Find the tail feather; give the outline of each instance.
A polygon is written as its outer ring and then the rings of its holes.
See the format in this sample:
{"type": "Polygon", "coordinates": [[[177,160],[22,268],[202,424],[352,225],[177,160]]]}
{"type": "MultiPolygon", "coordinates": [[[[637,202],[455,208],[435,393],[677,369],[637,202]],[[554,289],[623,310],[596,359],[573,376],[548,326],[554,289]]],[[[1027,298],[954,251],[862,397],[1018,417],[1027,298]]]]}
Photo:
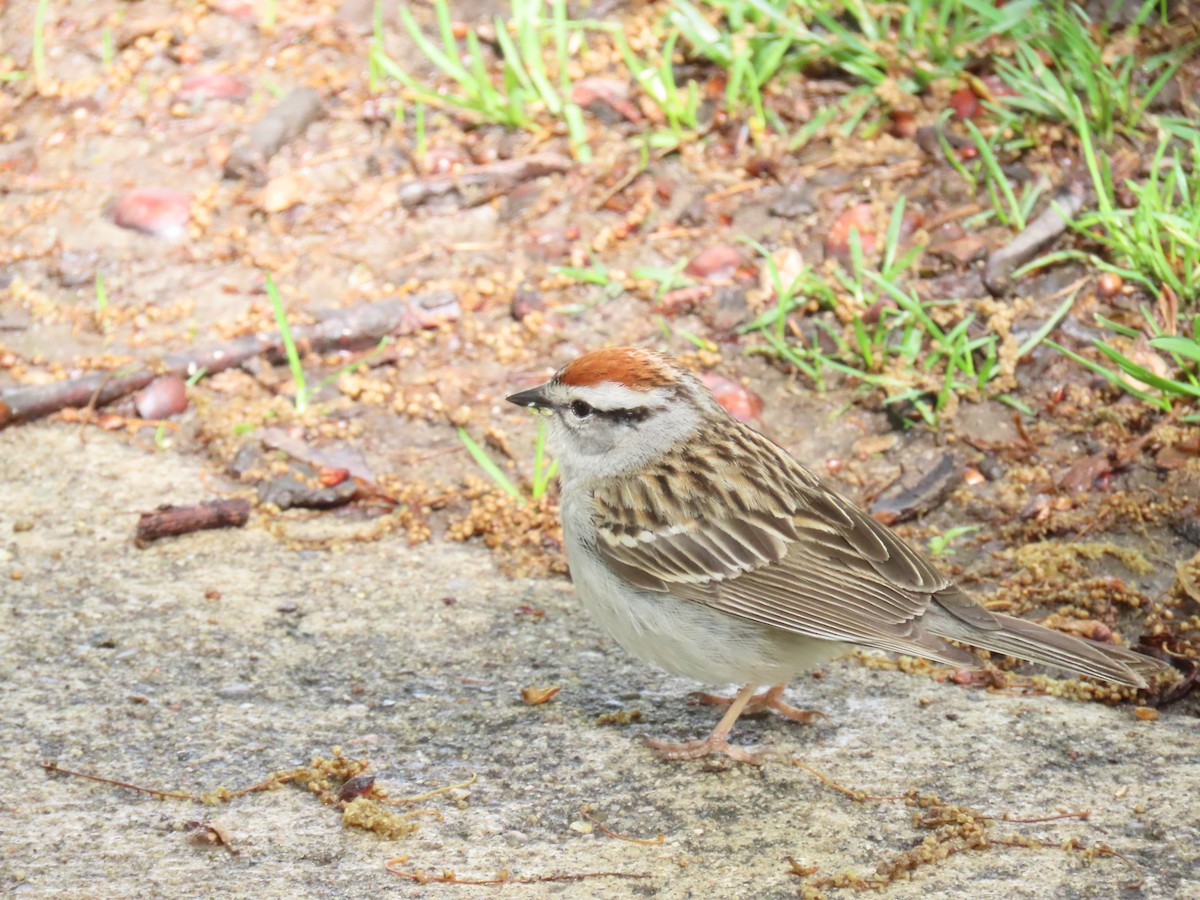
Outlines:
{"type": "Polygon", "coordinates": [[[1160,661],[1117,645],[1094,642],[1062,633],[1030,621],[1002,614],[993,614],[1002,627],[991,629],[974,627],[951,615],[936,615],[933,622],[928,612],[925,618],[930,630],[943,637],[961,641],[980,648],[1134,687],[1146,688],[1148,678],[1170,671],[1170,667],[1160,661]]]}

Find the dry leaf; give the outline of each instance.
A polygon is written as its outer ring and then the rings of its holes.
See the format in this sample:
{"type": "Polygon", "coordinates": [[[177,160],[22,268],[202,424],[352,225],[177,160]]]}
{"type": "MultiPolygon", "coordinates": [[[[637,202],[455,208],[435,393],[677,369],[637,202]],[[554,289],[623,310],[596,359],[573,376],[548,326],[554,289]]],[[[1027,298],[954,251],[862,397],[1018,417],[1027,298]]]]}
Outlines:
{"type": "Polygon", "coordinates": [[[232,855],[240,855],[240,851],[233,847],[230,833],[224,825],[216,821],[189,821],[185,825],[188,838],[192,843],[202,846],[222,846],[232,855]]]}
{"type": "Polygon", "coordinates": [[[542,704],[547,702],[562,689],[558,686],[547,688],[540,688],[533,686],[528,686],[521,689],[521,696],[523,701],[526,705],[533,706],[542,704]]]}

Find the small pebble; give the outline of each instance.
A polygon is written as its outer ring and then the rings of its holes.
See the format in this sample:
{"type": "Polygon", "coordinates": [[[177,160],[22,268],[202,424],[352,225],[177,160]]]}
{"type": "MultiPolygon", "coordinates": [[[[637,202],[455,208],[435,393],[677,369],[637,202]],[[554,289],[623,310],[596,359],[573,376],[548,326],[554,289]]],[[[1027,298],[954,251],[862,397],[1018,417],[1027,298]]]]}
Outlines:
{"type": "Polygon", "coordinates": [[[176,240],[184,236],[186,227],[191,215],[191,194],[168,188],[134,188],[120,195],[110,207],[110,216],[116,225],[170,240],[176,240]]]}
{"type": "Polygon", "coordinates": [[[248,96],[250,92],[247,86],[231,75],[220,73],[191,75],[184,80],[176,96],[182,99],[202,100],[207,99],[223,99],[240,100],[248,96]]]}
{"type": "Polygon", "coordinates": [[[759,419],[763,409],[763,402],[761,397],[737,381],[713,372],[708,372],[701,375],[701,380],[712,393],[720,405],[734,418],[743,423],[749,423],[759,419]]]}
{"type": "Polygon", "coordinates": [[[827,255],[845,259],[850,259],[850,231],[857,231],[861,248],[864,254],[870,254],[876,247],[876,238],[874,231],[874,215],[871,203],[859,203],[847,208],[829,226],[824,243],[825,251],[827,255]]]}
{"type": "Polygon", "coordinates": [[[645,117],[630,97],[630,86],[627,80],[593,77],[587,77],[572,83],[571,100],[608,124],[614,124],[622,119],[632,122],[639,122],[645,117]]]}
{"type": "Polygon", "coordinates": [[[949,95],[949,105],[958,119],[973,119],[983,110],[978,96],[969,88],[963,87],[955,90],[949,95]]]}
{"type": "Polygon", "coordinates": [[[176,375],[164,375],[155,379],[135,396],[135,407],[139,416],[144,419],[155,420],[167,418],[186,410],[188,403],[186,385],[182,378],[176,375]]]}
{"type": "Polygon", "coordinates": [[[703,250],[691,260],[685,269],[685,273],[692,276],[710,281],[725,281],[731,278],[742,261],[740,255],[734,248],[727,245],[714,245],[703,250]]]}
{"type": "Polygon", "coordinates": [[[1104,272],[1098,277],[1096,285],[1096,292],[1098,296],[1104,299],[1110,299],[1120,293],[1124,285],[1123,278],[1115,273],[1109,272],[1104,272]]]}
{"type": "Polygon", "coordinates": [[[511,300],[510,311],[512,318],[517,321],[522,321],[531,313],[544,311],[545,304],[540,292],[526,283],[521,283],[514,292],[511,300]]]}

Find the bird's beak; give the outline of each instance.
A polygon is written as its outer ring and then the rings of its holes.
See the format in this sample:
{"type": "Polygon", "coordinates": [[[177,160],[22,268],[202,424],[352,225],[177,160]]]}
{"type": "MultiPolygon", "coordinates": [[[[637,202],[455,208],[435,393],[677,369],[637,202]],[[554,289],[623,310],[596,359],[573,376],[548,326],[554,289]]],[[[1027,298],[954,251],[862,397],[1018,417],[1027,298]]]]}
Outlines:
{"type": "Polygon", "coordinates": [[[510,395],[505,399],[509,402],[538,411],[547,411],[551,408],[546,393],[548,383],[510,395]]]}

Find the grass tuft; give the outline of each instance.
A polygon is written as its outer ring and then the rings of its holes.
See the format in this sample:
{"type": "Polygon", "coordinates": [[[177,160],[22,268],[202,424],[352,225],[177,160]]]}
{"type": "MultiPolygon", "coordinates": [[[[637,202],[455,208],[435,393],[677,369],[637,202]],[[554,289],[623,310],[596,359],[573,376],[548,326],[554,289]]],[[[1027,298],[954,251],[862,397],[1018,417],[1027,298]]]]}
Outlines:
{"type": "Polygon", "coordinates": [[[381,17],[377,12],[369,56],[371,86],[376,87],[384,74],[400,82],[416,102],[437,108],[449,109],[476,122],[537,131],[539,114],[544,113],[562,120],[576,158],[586,162],[591,154],[581,109],[570,100],[571,84],[568,71],[573,25],[567,18],[565,0],[553,0],[547,20],[540,0],[511,0],[509,23],[497,15],[494,20],[495,43],[500,55],[495,66],[475,30],[466,30],[460,42],[447,0],[434,0],[437,27],[437,40],[426,36],[405,4],[398,7],[402,24],[422,55],[451,83],[443,89],[431,87],[389,56],[383,46],[381,17]],[[552,48],[558,71],[557,87],[546,66],[547,43],[552,48]]]}
{"type": "MultiPolygon", "coordinates": [[[[919,245],[903,249],[901,238],[905,204],[902,198],[892,209],[878,267],[868,266],[857,231],[851,230],[849,267],[836,267],[829,280],[822,280],[807,266],[785,285],[774,261],[762,246],[749,241],[761,254],[775,294],[775,305],[743,328],[742,333],[757,333],[767,344],[763,351],[792,364],[823,390],[826,372],[834,372],[885,391],[887,404],[910,405],[927,424],[933,425],[960,396],[979,396],[989,393],[989,385],[1003,373],[1000,336],[976,321],[974,312],[957,312],[958,303],[922,298],[910,282],[922,249],[919,245]],[[813,317],[807,336],[791,316],[814,302],[824,309],[855,310],[839,328],[826,317],[813,317]]],[[[1024,357],[1047,337],[1068,312],[1075,298],[1074,291],[1018,349],[1015,358],[1024,357]]]]}
{"type": "MultiPolygon", "coordinates": [[[[1114,339],[1094,341],[1094,348],[1101,355],[1099,360],[1091,359],[1052,342],[1051,346],[1121,390],[1166,413],[1172,412],[1177,402],[1194,408],[1200,405],[1200,315],[1194,315],[1190,324],[1190,334],[1165,335],[1152,315],[1144,310],[1145,331],[1152,335],[1147,341],[1144,333],[1098,317],[1100,323],[1114,333],[1114,339]],[[1124,338],[1126,343],[1118,345],[1116,340],[1124,338]]],[[[1179,420],[1191,423],[1200,422],[1200,412],[1182,412],[1179,420]]]]}

